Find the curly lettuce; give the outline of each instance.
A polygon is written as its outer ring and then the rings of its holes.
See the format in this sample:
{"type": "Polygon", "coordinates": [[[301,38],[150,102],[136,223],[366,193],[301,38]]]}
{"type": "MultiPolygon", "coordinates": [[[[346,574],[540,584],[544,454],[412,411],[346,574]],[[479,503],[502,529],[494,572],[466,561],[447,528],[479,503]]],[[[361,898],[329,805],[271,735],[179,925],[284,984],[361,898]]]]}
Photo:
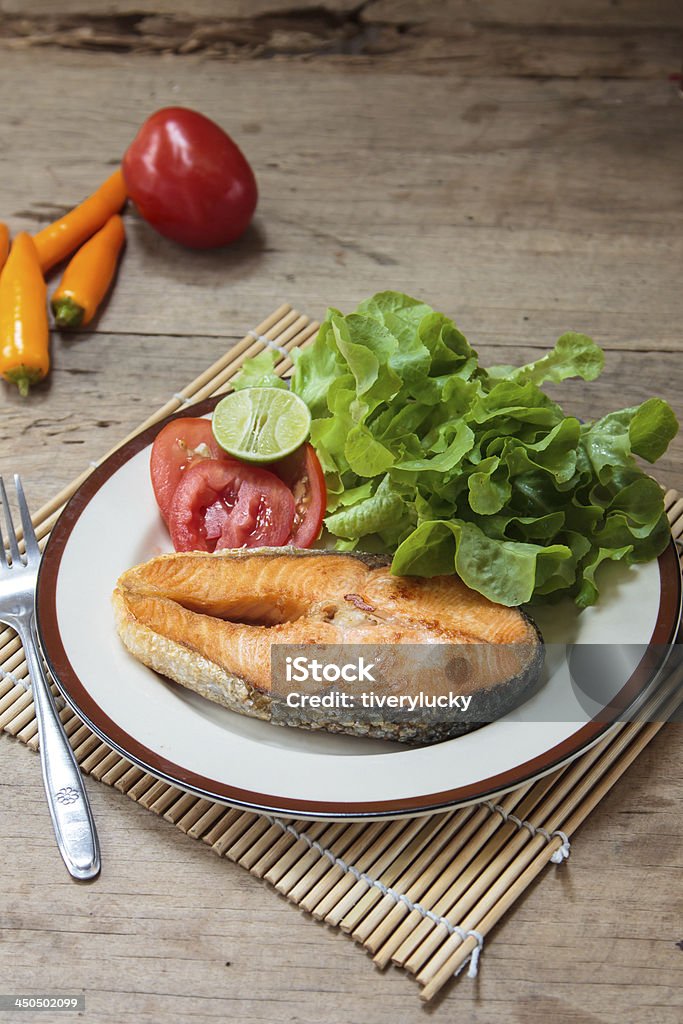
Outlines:
{"type": "MultiPolygon", "coordinates": [[[[659,556],[670,538],[661,487],[640,468],[635,456],[654,464],[679,430],[676,418],[667,402],[657,397],[584,424],[568,415],[540,387],[575,377],[591,382],[603,371],[604,353],[589,337],[572,331],[562,335],[548,354],[525,366],[482,367],[474,350],[452,320],[418,300],[396,292],[382,292],[365,301],[349,316],[330,308],[313,345],[296,353],[291,388],[307,402],[312,414],[311,438],[329,483],[326,528],[342,551],[357,547],[393,553],[392,572],[427,577],[456,572],[468,586],[499,603],[510,606],[571,595],[581,608],[598,600],[596,572],[604,561],[642,562],[659,556]]],[[[236,386],[283,384],[274,373],[272,353],[263,353],[246,366],[236,386]]]]}

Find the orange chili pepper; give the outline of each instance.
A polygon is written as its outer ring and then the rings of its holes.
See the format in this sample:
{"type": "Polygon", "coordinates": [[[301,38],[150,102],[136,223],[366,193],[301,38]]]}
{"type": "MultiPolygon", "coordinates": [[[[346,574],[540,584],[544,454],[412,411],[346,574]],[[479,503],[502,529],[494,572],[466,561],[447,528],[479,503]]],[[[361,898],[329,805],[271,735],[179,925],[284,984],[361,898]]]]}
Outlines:
{"type": "Polygon", "coordinates": [[[9,251],[9,231],[7,227],[4,223],[0,222],[0,272],[6,261],[9,251]]]}
{"type": "Polygon", "coordinates": [[[49,329],[46,299],[46,286],[33,240],[29,234],[21,232],[15,237],[8,258],[0,275],[0,374],[4,379],[16,384],[23,396],[28,394],[29,386],[44,378],[49,370],[49,329]]]}
{"type": "Polygon", "coordinates": [[[42,268],[44,272],[69,255],[104,225],[109,218],[120,210],[126,199],[126,188],[120,168],[102,184],[97,191],[63,217],[44,228],[34,236],[34,241],[42,268]]]}
{"type": "Polygon", "coordinates": [[[115,215],[78,250],[67,266],[58,287],[52,297],[51,303],[57,327],[77,327],[89,323],[111,284],[125,237],[123,222],[120,216],[115,215]]]}

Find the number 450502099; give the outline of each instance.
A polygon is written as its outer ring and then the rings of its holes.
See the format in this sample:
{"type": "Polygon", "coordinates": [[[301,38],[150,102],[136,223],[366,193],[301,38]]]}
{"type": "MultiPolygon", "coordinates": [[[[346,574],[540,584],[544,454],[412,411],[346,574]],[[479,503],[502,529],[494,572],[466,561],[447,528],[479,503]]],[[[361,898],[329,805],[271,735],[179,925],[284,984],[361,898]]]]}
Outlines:
{"type": "Polygon", "coordinates": [[[63,996],[20,995],[0,995],[0,1010],[19,1009],[36,1011],[45,1010],[85,1010],[85,999],[84,995],[63,996]]]}

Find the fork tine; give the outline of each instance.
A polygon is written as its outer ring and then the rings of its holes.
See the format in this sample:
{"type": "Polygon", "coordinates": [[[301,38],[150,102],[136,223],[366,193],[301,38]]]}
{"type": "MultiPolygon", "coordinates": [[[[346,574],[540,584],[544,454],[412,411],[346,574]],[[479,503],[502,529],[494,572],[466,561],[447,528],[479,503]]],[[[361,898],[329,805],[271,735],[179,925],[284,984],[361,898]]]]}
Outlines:
{"type": "Polygon", "coordinates": [[[5,518],[8,534],[8,544],[13,564],[22,564],[10,508],[4,483],[0,476],[0,501],[4,506],[5,514],[5,518]]]}
{"type": "Polygon", "coordinates": [[[41,555],[34,528],[28,507],[20,476],[15,473],[14,481],[22,524],[25,546],[27,563],[36,558],[40,558],[41,555]]]}

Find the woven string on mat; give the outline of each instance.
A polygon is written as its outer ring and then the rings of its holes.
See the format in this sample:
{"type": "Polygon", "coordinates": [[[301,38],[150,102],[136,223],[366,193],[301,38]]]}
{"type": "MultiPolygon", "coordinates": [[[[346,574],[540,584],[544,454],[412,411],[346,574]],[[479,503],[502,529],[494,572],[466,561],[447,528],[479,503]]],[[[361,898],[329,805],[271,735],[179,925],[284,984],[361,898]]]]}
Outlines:
{"type": "MultiPolygon", "coordinates": [[[[371,952],[380,968],[394,961],[416,976],[425,999],[431,999],[449,979],[469,964],[468,976],[475,977],[485,936],[549,861],[559,864],[569,856],[571,834],[657,732],[663,721],[623,723],[572,763],[533,783],[525,784],[500,799],[420,818],[360,823],[296,821],[234,809],[195,796],[150,776],[103,743],[62,703],[61,717],[83,772],[113,786],[262,879],[317,918],[340,927],[371,952]]],[[[284,304],[192,383],[173,396],[140,430],[191,403],[225,391],[247,357],[269,348],[277,354],[276,371],[285,374],[291,367],[291,350],[311,342],[318,328],[316,324],[284,304]]],[[[20,643],[10,629],[0,633],[0,727],[36,749],[38,732],[20,643]]],[[[38,534],[44,544],[63,504],[88,475],[88,471],[35,515],[38,534]]],[[[683,536],[683,500],[671,490],[664,498],[675,539],[683,536]]],[[[678,699],[674,684],[663,696],[674,706],[678,699]]]]}

